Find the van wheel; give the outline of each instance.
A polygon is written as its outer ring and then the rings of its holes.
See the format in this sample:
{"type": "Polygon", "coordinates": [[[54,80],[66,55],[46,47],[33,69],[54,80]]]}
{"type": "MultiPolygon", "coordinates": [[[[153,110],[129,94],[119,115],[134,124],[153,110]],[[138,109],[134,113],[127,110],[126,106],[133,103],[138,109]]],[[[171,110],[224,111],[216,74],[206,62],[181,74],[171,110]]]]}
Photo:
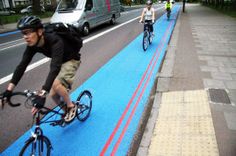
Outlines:
{"type": "Polygon", "coordinates": [[[110,21],[110,24],[113,25],[115,24],[116,20],[116,19],[113,15],[110,21]]]}
{"type": "Polygon", "coordinates": [[[88,24],[84,24],[82,29],[83,35],[87,36],[89,33],[89,28],[88,24]]]}

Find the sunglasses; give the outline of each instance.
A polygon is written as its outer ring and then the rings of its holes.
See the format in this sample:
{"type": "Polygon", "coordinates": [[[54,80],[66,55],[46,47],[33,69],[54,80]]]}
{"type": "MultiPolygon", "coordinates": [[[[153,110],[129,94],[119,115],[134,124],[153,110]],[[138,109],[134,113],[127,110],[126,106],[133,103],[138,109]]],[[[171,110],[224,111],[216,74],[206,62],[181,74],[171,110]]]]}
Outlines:
{"type": "Polygon", "coordinates": [[[32,33],[36,31],[32,29],[26,29],[28,30],[23,30],[20,32],[24,35],[28,36],[32,33]]]}

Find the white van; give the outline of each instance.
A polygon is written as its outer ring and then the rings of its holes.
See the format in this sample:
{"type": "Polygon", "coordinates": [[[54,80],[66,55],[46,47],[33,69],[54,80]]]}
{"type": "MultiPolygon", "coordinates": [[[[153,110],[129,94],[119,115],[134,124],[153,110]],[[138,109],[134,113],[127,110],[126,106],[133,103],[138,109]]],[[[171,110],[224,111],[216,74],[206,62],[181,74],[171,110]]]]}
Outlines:
{"type": "Polygon", "coordinates": [[[111,22],[109,23],[114,24],[117,18],[120,17],[120,1],[118,0],[60,0],[60,1],[55,12],[52,17],[50,22],[53,23],[61,22],[65,23],[72,24],[78,28],[84,35],[88,35],[91,28],[93,28],[97,26],[106,22],[111,22]]]}

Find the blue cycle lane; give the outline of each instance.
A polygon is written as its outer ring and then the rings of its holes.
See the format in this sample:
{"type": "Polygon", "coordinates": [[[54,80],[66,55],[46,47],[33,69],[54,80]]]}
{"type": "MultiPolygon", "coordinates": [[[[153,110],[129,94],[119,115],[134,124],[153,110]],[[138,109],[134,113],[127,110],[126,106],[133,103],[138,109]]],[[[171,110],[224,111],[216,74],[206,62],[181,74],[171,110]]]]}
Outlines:
{"type": "MultiPolygon", "coordinates": [[[[90,117],[84,122],[74,121],[69,125],[63,128],[61,127],[53,127],[47,124],[42,125],[43,132],[51,141],[53,148],[51,155],[56,156],[62,155],[65,156],[77,156],[116,155],[121,156],[126,155],[132,142],[134,136],[138,128],[138,124],[147,102],[158,71],[163,60],[171,34],[175,25],[180,7],[181,6],[175,5],[172,10],[170,20],[168,21],[165,14],[158,19],[154,25],[155,36],[153,42],[148,48],[146,52],[143,51],[142,46],[142,40],[143,34],[141,34],[101,68],[84,83],[71,93],[71,98],[75,100],[80,92],[86,89],[91,91],[93,98],[93,107],[90,117]]],[[[31,131],[29,130],[5,150],[1,155],[4,156],[17,156],[23,146],[25,141],[30,137],[31,131]]]]}

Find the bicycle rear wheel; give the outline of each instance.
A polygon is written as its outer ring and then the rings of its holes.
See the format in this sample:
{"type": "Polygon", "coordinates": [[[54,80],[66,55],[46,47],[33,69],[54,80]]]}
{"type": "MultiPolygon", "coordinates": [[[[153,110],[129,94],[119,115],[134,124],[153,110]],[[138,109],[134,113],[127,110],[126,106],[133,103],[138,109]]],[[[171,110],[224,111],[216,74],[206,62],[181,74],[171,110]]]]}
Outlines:
{"type": "Polygon", "coordinates": [[[77,119],[81,121],[85,121],[89,116],[92,108],[92,96],[90,92],[86,90],[82,92],[78,97],[76,103],[78,106],[77,115],[77,119]]]}
{"type": "Polygon", "coordinates": [[[170,11],[167,11],[167,18],[169,21],[170,17],[170,11]]]}
{"type": "Polygon", "coordinates": [[[148,32],[146,31],[144,31],[143,42],[143,50],[146,51],[148,47],[149,43],[149,41],[148,32]]]}
{"type": "Polygon", "coordinates": [[[149,36],[149,44],[152,44],[153,38],[153,33],[152,35],[150,31],[149,36]]]}
{"type": "Polygon", "coordinates": [[[27,141],[26,142],[26,143],[22,149],[19,155],[20,156],[50,156],[51,149],[51,147],[52,149],[51,144],[48,138],[44,136],[38,136],[36,140],[34,140],[36,139],[32,137],[27,141]]]}

